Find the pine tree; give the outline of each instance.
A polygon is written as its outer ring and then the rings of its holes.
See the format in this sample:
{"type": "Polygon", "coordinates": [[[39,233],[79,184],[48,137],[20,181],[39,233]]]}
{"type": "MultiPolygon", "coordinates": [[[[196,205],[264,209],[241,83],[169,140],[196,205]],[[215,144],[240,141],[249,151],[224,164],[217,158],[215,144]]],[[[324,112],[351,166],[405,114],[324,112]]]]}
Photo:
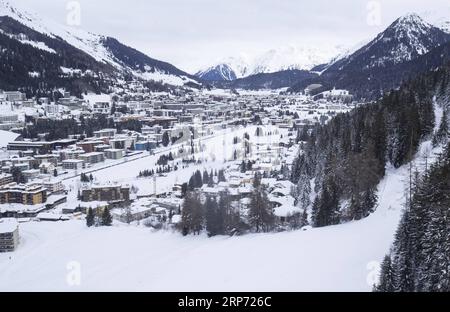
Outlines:
{"type": "Polygon", "coordinates": [[[203,206],[200,201],[196,192],[188,191],[183,202],[181,217],[182,217],[181,228],[183,234],[186,235],[191,233],[195,234],[199,234],[203,228],[204,220],[204,211],[203,206]]]}
{"type": "Polygon", "coordinates": [[[169,145],[170,141],[169,135],[167,131],[166,130],[163,134],[162,139],[162,143],[164,147],[167,147],[169,145]]]}
{"type": "Polygon", "coordinates": [[[240,171],[241,173],[245,173],[247,169],[246,167],[246,163],[245,160],[242,160],[242,162],[240,166],[240,171]]]}
{"type": "Polygon", "coordinates": [[[311,203],[310,195],[311,193],[311,183],[309,177],[305,174],[301,174],[296,187],[296,195],[297,203],[298,207],[304,209],[308,208],[311,203]]]}
{"type": "Polygon", "coordinates": [[[317,197],[315,204],[313,207],[313,225],[316,227],[320,227],[337,224],[340,222],[340,215],[339,192],[338,187],[336,182],[332,176],[328,176],[323,184],[321,193],[317,197]]]}
{"type": "Polygon", "coordinates": [[[218,204],[215,198],[207,197],[204,210],[205,208],[206,229],[209,237],[210,236],[220,235],[224,234],[224,219],[220,212],[218,204]]]}
{"type": "Polygon", "coordinates": [[[194,190],[196,186],[195,185],[195,180],[194,175],[189,179],[188,186],[189,190],[194,190]]]}
{"type": "Polygon", "coordinates": [[[209,182],[210,178],[208,173],[207,170],[204,170],[202,180],[202,185],[205,184],[209,184],[209,182]]]}
{"type": "Polygon", "coordinates": [[[306,207],[304,210],[303,208],[303,212],[301,218],[301,227],[307,226],[309,224],[308,219],[308,215],[306,207]]]}
{"type": "Polygon", "coordinates": [[[86,220],[86,225],[89,227],[93,226],[95,223],[95,216],[91,207],[89,207],[87,211],[86,220]]]}
{"type": "Polygon", "coordinates": [[[443,113],[438,130],[437,131],[433,138],[433,146],[437,146],[439,144],[446,143],[447,140],[449,135],[448,122],[447,114],[445,108],[443,112],[443,113]]]}
{"type": "Polygon", "coordinates": [[[201,172],[198,169],[195,173],[195,179],[194,177],[195,187],[197,188],[201,188],[203,185],[203,181],[201,172]]]}
{"type": "Polygon", "coordinates": [[[101,225],[104,226],[111,226],[112,224],[112,217],[110,213],[109,208],[106,207],[103,211],[101,217],[101,225]]]}
{"type": "MultiPolygon", "coordinates": [[[[450,184],[450,144],[445,151],[422,177],[415,174],[411,189],[412,194],[398,228],[392,250],[392,269],[395,281],[395,291],[404,291],[448,292],[450,288],[450,272],[449,268],[450,258],[450,235],[449,230],[450,198],[449,194],[450,184]]],[[[385,279],[385,274],[380,277],[385,279]]],[[[380,284],[385,285],[380,279],[380,284]]]]}
{"type": "Polygon", "coordinates": [[[403,218],[397,231],[393,249],[394,249],[394,254],[392,261],[395,272],[396,287],[396,291],[405,292],[410,292],[414,291],[413,268],[412,257],[413,259],[413,254],[411,246],[411,242],[409,222],[409,212],[405,211],[403,218]]]}
{"type": "Polygon", "coordinates": [[[218,181],[221,182],[226,182],[225,173],[224,175],[224,170],[222,169],[220,169],[218,173],[218,181]]]}
{"type": "Polygon", "coordinates": [[[266,191],[262,185],[259,175],[255,174],[253,185],[253,192],[252,192],[248,215],[249,219],[249,223],[256,232],[262,231],[267,232],[273,228],[275,220],[273,209],[270,205],[268,200],[266,191]]]}
{"type": "Polygon", "coordinates": [[[375,291],[382,292],[393,292],[396,290],[395,279],[394,268],[393,270],[391,258],[389,255],[386,255],[381,265],[380,278],[379,284],[375,287],[375,291]]]}
{"type": "Polygon", "coordinates": [[[208,184],[208,187],[214,187],[214,175],[212,169],[209,176],[209,180],[207,184],[208,184]]]}

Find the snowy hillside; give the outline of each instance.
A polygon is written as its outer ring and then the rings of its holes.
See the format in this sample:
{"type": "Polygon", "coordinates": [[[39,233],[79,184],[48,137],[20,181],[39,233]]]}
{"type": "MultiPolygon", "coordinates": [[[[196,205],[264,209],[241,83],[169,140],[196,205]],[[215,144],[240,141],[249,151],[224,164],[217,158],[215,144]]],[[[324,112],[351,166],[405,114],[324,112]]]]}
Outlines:
{"type": "Polygon", "coordinates": [[[62,25],[47,19],[43,19],[37,15],[21,9],[10,4],[8,0],[0,0],[0,16],[8,16],[28,27],[40,33],[45,34],[52,38],[59,37],[71,45],[85,52],[93,57],[98,61],[107,62],[118,67],[121,66],[115,62],[106,48],[101,45],[102,36],[96,35],[78,28],[62,25]]]}
{"type": "Polygon", "coordinates": [[[413,13],[401,17],[395,21],[384,31],[371,41],[365,44],[359,44],[352,48],[337,56],[327,67],[338,71],[344,70],[347,66],[358,66],[361,70],[365,70],[376,67],[384,67],[388,65],[394,65],[410,61],[449,41],[450,37],[440,29],[426,21],[418,15],[413,13]]]}
{"type": "MultiPolygon", "coordinates": [[[[6,0],[0,0],[0,16],[6,16],[17,22],[55,42],[62,41],[66,44],[85,53],[85,55],[92,58],[101,64],[112,66],[120,75],[127,74],[133,75],[136,79],[151,80],[178,86],[182,86],[188,82],[196,82],[194,77],[193,77],[170,64],[153,59],[138,51],[124,45],[115,39],[91,33],[79,28],[62,25],[47,19],[42,18],[12,5],[6,0]]],[[[43,42],[30,40],[25,30],[20,30],[26,33],[14,31],[20,27],[17,26],[1,31],[2,34],[38,49],[60,55],[65,55],[65,50],[57,51],[50,48],[43,42]]],[[[81,68],[73,68],[73,70],[77,70],[81,68]]]]}

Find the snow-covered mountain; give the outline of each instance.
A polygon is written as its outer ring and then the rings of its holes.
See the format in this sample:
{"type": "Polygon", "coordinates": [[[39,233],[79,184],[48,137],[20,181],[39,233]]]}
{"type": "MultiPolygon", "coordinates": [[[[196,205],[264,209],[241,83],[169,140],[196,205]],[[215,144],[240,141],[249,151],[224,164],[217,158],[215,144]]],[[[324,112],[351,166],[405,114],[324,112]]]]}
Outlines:
{"type": "Polygon", "coordinates": [[[237,77],[238,72],[236,71],[228,64],[222,63],[224,64],[219,64],[215,66],[213,66],[203,71],[196,73],[196,76],[206,81],[232,81],[238,78],[237,77]]]}
{"type": "Polygon", "coordinates": [[[423,18],[429,23],[449,33],[450,33],[450,6],[447,7],[449,8],[439,10],[439,11],[431,9],[420,13],[419,15],[423,18]]]}
{"type": "MultiPolygon", "coordinates": [[[[182,86],[188,83],[196,83],[196,78],[167,63],[156,60],[136,50],[121,43],[115,39],[91,33],[81,29],[64,25],[45,19],[12,5],[7,0],[0,0],[0,44],[4,58],[11,62],[16,76],[21,73],[37,73],[33,78],[38,79],[42,78],[42,65],[46,65],[45,72],[53,73],[54,79],[53,83],[57,86],[56,77],[75,73],[88,74],[92,77],[91,71],[97,76],[114,80],[135,79],[142,81],[155,81],[172,85],[182,86]],[[41,62],[33,62],[24,55],[33,55],[33,49],[35,55],[39,55],[41,62]],[[12,53],[13,46],[23,54],[12,53]]],[[[4,75],[0,80],[0,87],[7,88],[21,87],[4,75]]]]}
{"type": "Polygon", "coordinates": [[[290,45],[288,46],[270,50],[252,57],[248,56],[231,57],[205,69],[198,72],[196,76],[202,79],[212,81],[228,81],[262,73],[272,73],[289,70],[309,70],[318,65],[326,63],[345,49],[342,46],[328,47],[321,48],[312,46],[311,47],[290,45]]]}
{"type": "Polygon", "coordinates": [[[247,76],[250,69],[250,61],[248,56],[244,54],[237,57],[229,57],[221,61],[214,65],[208,67],[199,71],[194,75],[199,78],[208,81],[230,81],[241,78],[247,76]]]}
{"type": "MultiPolygon", "coordinates": [[[[379,96],[383,91],[398,87],[402,81],[422,71],[431,69],[445,60],[435,60],[440,54],[432,53],[436,49],[446,45],[450,40],[450,34],[427,22],[416,14],[408,14],[397,19],[384,31],[377,35],[375,39],[350,54],[345,54],[320,69],[322,75],[313,83],[319,83],[328,87],[345,88],[360,96],[379,96]]],[[[302,84],[292,86],[291,91],[299,91],[306,87],[302,84]]]]}
{"type": "Polygon", "coordinates": [[[337,61],[330,69],[339,71],[343,70],[348,66],[357,66],[362,70],[378,67],[384,67],[409,61],[427,53],[432,49],[437,47],[448,41],[450,36],[438,28],[425,21],[417,14],[409,14],[399,18],[390,25],[386,30],[381,33],[373,40],[354,53],[337,61]]]}

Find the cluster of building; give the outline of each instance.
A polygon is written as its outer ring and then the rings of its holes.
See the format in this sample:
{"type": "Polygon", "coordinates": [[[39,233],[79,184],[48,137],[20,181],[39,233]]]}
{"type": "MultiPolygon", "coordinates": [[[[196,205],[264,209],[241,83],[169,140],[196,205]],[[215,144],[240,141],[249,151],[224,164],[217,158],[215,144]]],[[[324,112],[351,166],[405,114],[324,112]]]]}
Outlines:
{"type": "MultiPolygon", "coordinates": [[[[324,123],[336,113],[352,110],[351,96],[346,90],[332,90],[309,96],[281,94],[227,94],[197,93],[174,96],[169,94],[143,94],[106,97],[100,100],[77,98],[66,92],[58,96],[56,102],[44,97],[29,99],[19,91],[0,92],[0,134],[0,199],[0,218],[33,218],[50,221],[67,220],[67,214],[84,214],[89,207],[98,212],[106,208],[112,209],[113,218],[123,222],[146,220],[175,223],[179,220],[182,201],[181,185],[175,184],[171,192],[134,195],[129,185],[87,183],[80,188],[77,204],[67,203],[67,192],[60,178],[75,176],[87,168],[96,169],[103,163],[114,165],[145,152],[151,152],[169,139],[169,144],[188,143],[194,138],[209,136],[220,130],[239,125],[254,124],[283,130],[283,135],[277,132],[263,135],[277,137],[273,140],[252,140],[245,148],[251,156],[245,158],[253,164],[244,173],[238,165],[231,165],[226,168],[227,179],[223,182],[216,181],[214,187],[205,185],[198,190],[203,196],[218,196],[226,192],[237,209],[248,206],[255,172],[262,173],[265,177],[262,181],[268,188],[270,202],[275,209],[276,215],[282,219],[297,211],[290,193],[292,186],[281,173],[282,166],[290,166],[297,152],[295,145],[297,130],[303,128],[311,128],[318,123],[324,123]],[[21,134],[28,117],[39,119],[74,119],[81,124],[81,117],[87,118],[103,114],[113,119],[114,128],[95,130],[89,138],[82,132],[63,139],[48,141],[44,132],[32,140],[22,138],[21,134]],[[130,123],[139,124],[139,131],[129,130],[119,125],[130,123]],[[47,212],[58,206],[63,214],[53,214],[47,212]]],[[[18,227],[0,223],[0,251],[10,251],[16,249],[18,242],[18,227]]]]}

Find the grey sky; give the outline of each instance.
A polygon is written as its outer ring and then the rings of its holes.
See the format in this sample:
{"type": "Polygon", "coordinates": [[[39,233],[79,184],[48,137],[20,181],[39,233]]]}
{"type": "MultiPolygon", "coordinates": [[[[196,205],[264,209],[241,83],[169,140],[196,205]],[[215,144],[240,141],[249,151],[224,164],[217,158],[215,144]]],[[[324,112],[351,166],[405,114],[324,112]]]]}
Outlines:
{"type": "MultiPolygon", "coordinates": [[[[121,41],[138,49],[155,58],[170,62],[184,70],[191,71],[224,57],[238,55],[243,52],[251,54],[290,44],[312,44],[317,45],[338,44],[351,45],[374,36],[399,16],[409,12],[422,12],[430,10],[441,12],[449,9],[449,0],[383,0],[377,1],[355,0],[314,0],[310,1],[290,0],[147,0],[79,0],[81,7],[81,28],[95,33],[113,36],[121,41]],[[367,20],[374,11],[373,2],[380,4],[380,25],[370,25],[367,20]]],[[[66,0],[9,0],[44,17],[65,23],[67,17],[66,0]]]]}

